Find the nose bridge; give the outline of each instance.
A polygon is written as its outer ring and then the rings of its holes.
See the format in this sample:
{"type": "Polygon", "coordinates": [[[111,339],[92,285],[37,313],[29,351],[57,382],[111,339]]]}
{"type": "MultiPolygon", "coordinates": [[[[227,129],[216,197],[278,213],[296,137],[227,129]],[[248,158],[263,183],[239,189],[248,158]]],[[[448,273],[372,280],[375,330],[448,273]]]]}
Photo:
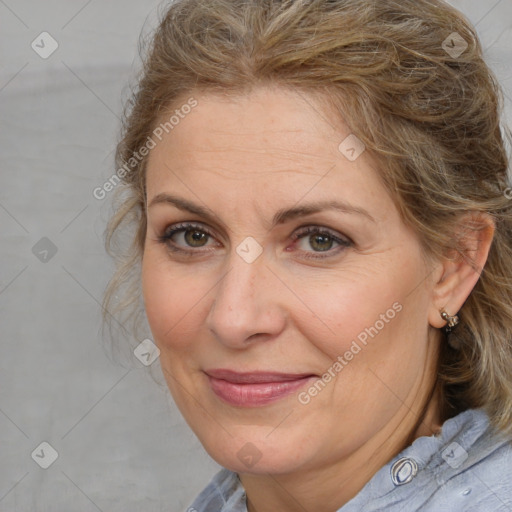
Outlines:
{"type": "Polygon", "coordinates": [[[258,284],[262,285],[262,261],[249,263],[245,261],[235,252],[230,256],[229,269],[223,280],[219,283],[219,292],[217,301],[224,301],[228,303],[232,302],[236,304],[238,299],[252,299],[254,295],[254,286],[259,275],[260,279],[258,284]]]}
{"type": "Polygon", "coordinates": [[[269,272],[262,254],[254,260],[244,258],[243,250],[248,248],[243,243],[230,254],[228,270],[214,290],[214,299],[212,303],[206,320],[209,328],[220,342],[233,346],[243,346],[245,341],[255,334],[277,334],[283,326],[283,318],[278,309],[275,295],[269,288],[269,272]],[[242,248],[242,256],[239,254],[242,248]]]}

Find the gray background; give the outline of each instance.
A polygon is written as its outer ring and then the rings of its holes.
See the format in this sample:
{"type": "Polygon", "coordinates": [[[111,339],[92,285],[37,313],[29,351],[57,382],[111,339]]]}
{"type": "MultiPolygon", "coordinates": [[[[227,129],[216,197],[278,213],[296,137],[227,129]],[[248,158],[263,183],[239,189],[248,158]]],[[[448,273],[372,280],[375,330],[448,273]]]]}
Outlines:
{"type": "MultiPolygon", "coordinates": [[[[43,511],[161,511],[176,512],[184,510],[217,469],[182,419],[164,386],[157,385],[151,374],[162,380],[158,361],[148,368],[134,357],[117,363],[107,356],[102,338],[99,302],[113,265],[104,252],[102,236],[109,210],[108,199],[99,202],[91,193],[114,173],[113,152],[118,135],[120,112],[138,64],[138,34],[153,29],[161,2],[128,0],[0,0],[0,224],[1,228],[0,305],[0,512],[43,511]],[[30,46],[42,31],[48,31],[60,46],[48,59],[42,59],[30,46]],[[59,454],[49,469],[42,469],[35,461],[51,460],[49,449],[37,447],[46,440],[59,454]],[[34,254],[50,246],[41,238],[49,238],[58,252],[34,254]]],[[[510,121],[512,102],[512,0],[452,0],[476,24],[490,63],[506,89],[507,116],[510,121]]]]}

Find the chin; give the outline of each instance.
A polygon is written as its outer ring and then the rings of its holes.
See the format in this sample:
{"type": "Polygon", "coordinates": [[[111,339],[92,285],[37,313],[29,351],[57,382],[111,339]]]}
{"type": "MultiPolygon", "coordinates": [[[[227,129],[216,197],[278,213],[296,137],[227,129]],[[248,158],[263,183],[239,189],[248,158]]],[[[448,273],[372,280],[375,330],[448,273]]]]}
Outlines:
{"type": "Polygon", "coordinates": [[[223,438],[223,442],[219,442],[219,438],[210,434],[209,439],[202,439],[199,434],[199,439],[210,456],[220,465],[232,471],[239,473],[262,474],[281,474],[292,473],[305,466],[308,455],[304,443],[282,434],[272,439],[273,433],[269,435],[270,429],[266,427],[257,431],[253,428],[247,429],[247,433],[232,437],[226,434],[223,438]],[[301,446],[299,451],[296,446],[301,446]]]}

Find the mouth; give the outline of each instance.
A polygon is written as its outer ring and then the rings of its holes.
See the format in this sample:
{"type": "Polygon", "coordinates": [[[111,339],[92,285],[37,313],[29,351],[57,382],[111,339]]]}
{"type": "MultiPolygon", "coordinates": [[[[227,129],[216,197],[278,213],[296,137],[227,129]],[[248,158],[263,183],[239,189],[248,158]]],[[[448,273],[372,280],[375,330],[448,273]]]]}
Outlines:
{"type": "Polygon", "coordinates": [[[299,373],[263,372],[237,372],[225,369],[214,369],[205,371],[211,388],[215,395],[228,404],[241,407],[256,407],[266,405],[284,398],[297,391],[318,376],[310,373],[299,373]]]}

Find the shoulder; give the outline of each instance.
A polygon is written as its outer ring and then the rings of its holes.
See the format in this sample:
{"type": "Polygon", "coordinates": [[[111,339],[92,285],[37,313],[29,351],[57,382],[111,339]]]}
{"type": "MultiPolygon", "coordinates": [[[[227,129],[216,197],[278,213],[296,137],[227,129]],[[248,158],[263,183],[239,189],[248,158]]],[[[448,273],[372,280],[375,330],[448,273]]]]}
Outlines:
{"type": "Polygon", "coordinates": [[[490,427],[487,415],[483,411],[477,410],[467,429],[462,430],[455,438],[443,446],[441,453],[441,462],[433,460],[430,472],[438,487],[430,500],[432,509],[441,503],[450,504],[453,510],[482,512],[489,511],[508,511],[512,510],[512,449],[512,441],[490,427]]]}
{"type": "Polygon", "coordinates": [[[512,510],[512,446],[510,440],[491,428],[488,417],[482,409],[470,409],[446,421],[439,436],[420,437],[378,471],[356,497],[341,508],[339,512],[351,512],[363,509],[368,512],[382,510],[394,511],[451,512],[503,512],[512,510]]]}
{"type": "Polygon", "coordinates": [[[245,493],[236,473],[223,468],[217,473],[214,476],[202,492],[197,497],[191,505],[186,510],[186,512],[246,512],[245,501],[245,493]]]}
{"type": "MultiPolygon", "coordinates": [[[[470,409],[446,421],[439,435],[419,438],[380,469],[355,497],[342,507],[338,512],[375,512],[385,510],[389,512],[454,512],[511,512],[512,505],[512,442],[491,428],[488,417],[482,409],[470,409]]],[[[185,512],[247,512],[245,493],[236,473],[222,468],[185,512]]]]}

